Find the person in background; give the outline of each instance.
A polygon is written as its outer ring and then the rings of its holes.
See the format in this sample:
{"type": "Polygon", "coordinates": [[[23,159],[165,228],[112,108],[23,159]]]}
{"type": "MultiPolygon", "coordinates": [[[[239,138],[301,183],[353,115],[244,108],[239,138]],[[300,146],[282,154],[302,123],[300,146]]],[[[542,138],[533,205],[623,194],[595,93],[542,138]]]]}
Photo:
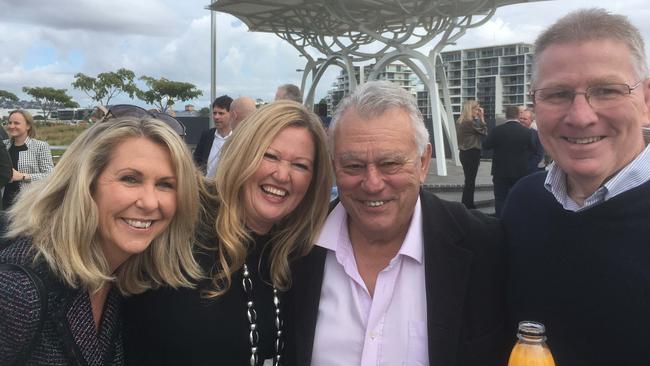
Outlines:
{"type": "Polygon", "coordinates": [[[262,366],[283,360],[283,346],[286,336],[284,291],[288,289],[292,281],[289,264],[310,251],[327,213],[332,179],[325,134],[318,117],[296,102],[279,101],[260,108],[237,127],[223,149],[221,166],[214,181],[207,181],[214,194],[204,191],[202,224],[197,236],[196,257],[208,277],[197,283],[195,289],[160,288],[128,299],[125,306],[126,356],[129,365],[243,365],[262,366]]]}
{"type": "Polygon", "coordinates": [[[532,150],[529,154],[528,163],[528,173],[531,174],[539,171],[544,170],[545,153],[542,145],[540,141],[536,127],[533,129],[534,117],[534,112],[530,109],[520,105],[519,121],[523,126],[529,128],[531,135],[532,150]]]}
{"type": "Polygon", "coordinates": [[[481,152],[481,138],[487,135],[487,125],[484,119],[484,111],[476,100],[469,100],[464,103],[462,112],[456,123],[457,136],[459,149],[460,160],[463,168],[464,178],[464,184],[461,202],[469,209],[475,208],[474,200],[475,182],[480,162],[481,152]]]}
{"type": "Polygon", "coordinates": [[[275,96],[275,101],[282,100],[291,100],[299,103],[303,102],[301,90],[298,86],[291,84],[285,84],[278,87],[275,96]]]}
{"type": "MultiPolygon", "coordinates": [[[[6,148],[2,148],[0,151],[0,194],[3,194],[5,185],[10,182],[13,175],[13,167],[11,159],[8,152],[6,148]]],[[[2,210],[2,200],[0,200],[0,210],[2,210]]],[[[4,128],[0,128],[0,132],[1,130],[6,135],[4,128]]],[[[7,138],[8,141],[8,135],[7,138]]]]}
{"type": "Polygon", "coordinates": [[[202,133],[193,154],[194,160],[198,167],[204,171],[207,178],[214,178],[219,162],[220,151],[232,132],[230,110],[232,99],[226,94],[215,99],[212,105],[213,117],[215,126],[202,133]]]}
{"type": "Polygon", "coordinates": [[[9,136],[6,131],[5,128],[0,128],[0,139],[3,140],[8,140],[9,138],[9,136]]]}
{"type": "Polygon", "coordinates": [[[240,122],[241,122],[254,112],[255,112],[257,108],[255,101],[250,97],[246,96],[242,96],[233,100],[230,107],[231,127],[234,130],[240,122]]]}
{"type": "Polygon", "coordinates": [[[17,110],[10,112],[7,127],[10,138],[3,141],[9,153],[13,167],[11,179],[4,189],[2,204],[5,209],[10,208],[20,190],[24,188],[32,182],[42,179],[52,172],[54,166],[50,148],[47,142],[35,139],[36,131],[33,118],[29,112],[22,110],[17,110]]]}
{"type": "Polygon", "coordinates": [[[528,174],[528,165],[529,157],[533,152],[533,140],[531,136],[531,130],[520,123],[519,118],[519,107],[510,105],[505,108],[505,112],[506,122],[492,129],[483,143],[483,149],[494,149],[493,155],[491,171],[493,178],[493,184],[496,216],[500,217],[502,209],[510,190],[519,179],[528,174]]]}
{"type": "Polygon", "coordinates": [[[94,124],[75,139],[51,175],[23,190],[8,214],[7,246],[0,251],[0,365],[124,365],[121,311],[122,297],[163,285],[174,287],[191,286],[190,280],[201,276],[200,268],[193,258],[191,244],[199,213],[198,179],[189,151],[181,138],[167,125],[158,119],[121,117],[94,124]]]}
{"type": "Polygon", "coordinates": [[[536,41],[531,84],[540,140],[553,161],[546,174],[533,174],[522,179],[513,189],[504,208],[502,218],[509,244],[511,334],[515,334],[517,321],[538,320],[545,325],[549,345],[557,365],[585,366],[650,365],[650,244],[650,149],[646,147],[640,130],[648,121],[650,110],[650,85],[644,44],[640,31],[624,16],[610,13],[603,9],[584,9],[569,13],[541,33],[536,41]]]}

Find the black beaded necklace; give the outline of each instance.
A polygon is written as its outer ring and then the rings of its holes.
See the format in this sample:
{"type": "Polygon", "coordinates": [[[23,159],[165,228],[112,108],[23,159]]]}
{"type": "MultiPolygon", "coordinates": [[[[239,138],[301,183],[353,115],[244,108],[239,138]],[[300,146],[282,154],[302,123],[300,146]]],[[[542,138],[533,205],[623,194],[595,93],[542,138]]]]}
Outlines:
{"type": "MultiPolygon", "coordinates": [[[[255,309],[252,295],[253,291],[253,285],[248,267],[245,263],[242,268],[242,283],[244,292],[247,297],[247,317],[249,324],[249,340],[251,348],[249,362],[250,366],[258,366],[258,354],[259,334],[257,328],[257,313],[255,309]]],[[[282,339],[282,321],[280,315],[280,304],[279,291],[273,286],[273,301],[275,313],[275,320],[276,336],[274,344],[275,354],[273,361],[273,366],[281,366],[281,352],[284,345],[282,339]]]]}

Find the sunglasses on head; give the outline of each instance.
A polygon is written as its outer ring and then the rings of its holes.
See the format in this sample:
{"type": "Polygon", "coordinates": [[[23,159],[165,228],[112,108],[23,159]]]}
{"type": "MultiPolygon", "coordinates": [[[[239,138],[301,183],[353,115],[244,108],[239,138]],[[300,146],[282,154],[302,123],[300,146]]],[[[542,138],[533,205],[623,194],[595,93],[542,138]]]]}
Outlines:
{"type": "Polygon", "coordinates": [[[179,121],[173,117],[165,113],[148,111],[143,108],[137,106],[124,104],[119,104],[107,107],[101,106],[95,108],[91,114],[90,118],[90,122],[95,123],[105,122],[111,118],[132,117],[138,118],[151,117],[157,119],[165,123],[175,131],[179,136],[184,137],[186,136],[186,130],[184,125],[179,121]]]}

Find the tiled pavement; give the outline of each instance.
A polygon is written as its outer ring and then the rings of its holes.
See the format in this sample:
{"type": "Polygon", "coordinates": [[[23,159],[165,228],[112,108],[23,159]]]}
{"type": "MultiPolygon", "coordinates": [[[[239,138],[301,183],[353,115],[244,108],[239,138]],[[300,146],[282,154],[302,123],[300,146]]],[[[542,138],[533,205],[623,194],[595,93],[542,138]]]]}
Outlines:
{"type": "MultiPolygon", "coordinates": [[[[464,176],[461,166],[456,166],[451,160],[447,160],[447,176],[438,176],[436,172],[436,160],[432,159],[427,178],[425,182],[425,188],[430,190],[440,197],[447,200],[460,202],[461,200],[464,176]]],[[[480,164],[476,180],[475,203],[480,210],[486,213],[494,213],[494,199],[492,185],[492,178],[490,173],[491,165],[491,160],[482,160],[480,164]]]]}

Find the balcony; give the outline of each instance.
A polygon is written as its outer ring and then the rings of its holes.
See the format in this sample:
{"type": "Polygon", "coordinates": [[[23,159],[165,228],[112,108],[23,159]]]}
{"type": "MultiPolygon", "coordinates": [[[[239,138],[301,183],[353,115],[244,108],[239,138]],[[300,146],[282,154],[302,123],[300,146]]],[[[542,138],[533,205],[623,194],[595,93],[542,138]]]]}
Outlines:
{"type": "Polygon", "coordinates": [[[499,66],[499,62],[495,59],[491,60],[484,60],[480,61],[478,67],[481,68],[490,67],[494,67],[499,66]]]}
{"type": "Polygon", "coordinates": [[[498,74],[498,69],[496,68],[492,68],[488,69],[479,69],[478,71],[478,75],[479,77],[484,76],[494,76],[498,74]]]}
{"type": "Polygon", "coordinates": [[[521,60],[511,60],[504,59],[501,63],[502,66],[521,66],[525,65],[525,63],[523,59],[521,60]]]}

